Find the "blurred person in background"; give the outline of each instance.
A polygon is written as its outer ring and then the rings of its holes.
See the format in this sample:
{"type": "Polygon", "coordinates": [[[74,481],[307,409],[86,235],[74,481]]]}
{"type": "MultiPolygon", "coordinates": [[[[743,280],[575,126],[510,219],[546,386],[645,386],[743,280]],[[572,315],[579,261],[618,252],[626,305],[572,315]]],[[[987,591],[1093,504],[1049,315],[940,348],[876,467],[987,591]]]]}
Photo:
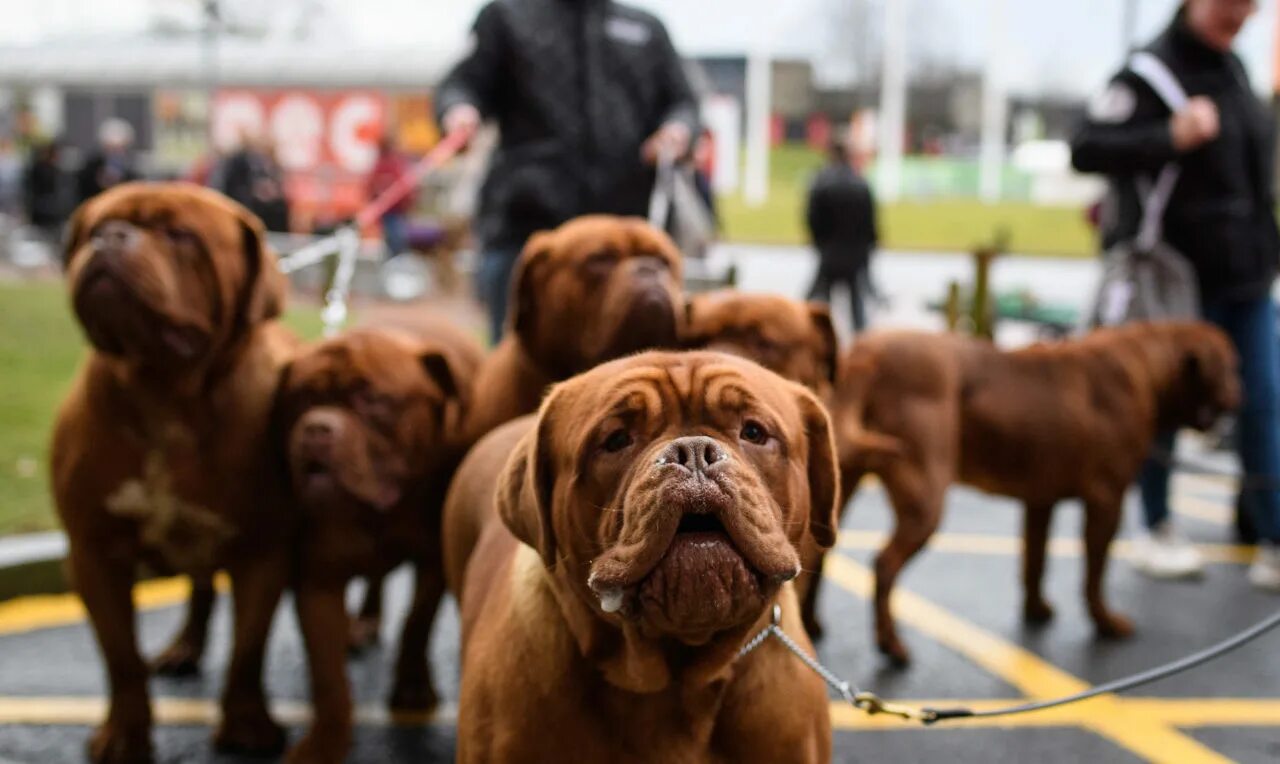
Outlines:
{"type": "Polygon", "coordinates": [[[657,156],[685,157],[698,130],[698,104],[664,26],[653,15],[606,0],[495,0],[481,10],[474,24],[468,52],[437,89],[437,116],[447,135],[471,139],[485,118],[498,122],[501,137],[480,196],[475,232],[481,253],[477,277],[481,297],[489,309],[492,342],[503,334],[511,270],[526,240],[535,231],[553,228],[574,217],[592,212],[646,216],[657,156]]]}
{"type": "MultiPolygon", "coordinates": [[[[377,160],[367,180],[367,196],[370,201],[376,199],[412,170],[413,164],[408,157],[398,151],[393,136],[385,135],[379,141],[377,160]]],[[[386,210],[380,221],[387,257],[392,257],[408,250],[408,219],[416,204],[416,193],[411,191],[386,210]]]]}
{"type": "Polygon", "coordinates": [[[878,244],[875,200],[869,185],[854,167],[846,142],[842,137],[833,138],[829,147],[827,164],[818,174],[811,185],[808,196],[806,219],[812,242],[818,254],[818,270],[807,298],[829,303],[833,286],[844,285],[849,294],[854,332],[862,332],[867,326],[864,297],[871,292],[869,269],[871,257],[878,244]]]}
{"type": "Polygon", "coordinates": [[[133,127],[127,122],[117,117],[103,122],[99,129],[98,137],[99,149],[88,157],[77,176],[77,201],[81,203],[116,185],[139,179],[132,151],[135,135],[133,127]]]}
{"type": "MultiPolygon", "coordinates": [[[[1197,275],[1203,317],[1221,327],[1232,339],[1240,356],[1244,403],[1240,415],[1239,448],[1245,479],[1241,504],[1248,508],[1261,543],[1248,577],[1256,587],[1280,592],[1280,341],[1277,336],[1275,307],[1270,295],[1280,261],[1280,233],[1277,229],[1272,175],[1275,135],[1270,114],[1254,94],[1241,61],[1231,47],[1248,18],[1258,9],[1255,0],[1185,0],[1167,29],[1145,49],[1167,67],[1190,98],[1183,109],[1174,114],[1148,83],[1127,67],[1114,77],[1106,91],[1092,102],[1086,120],[1073,140],[1073,163],[1079,171],[1107,173],[1118,194],[1114,228],[1103,233],[1108,244],[1134,237],[1142,220],[1142,191],[1169,162],[1180,166],[1180,175],[1164,215],[1164,240],[1187,259],[1197,275]]],[[[1166,459],[1151,459],[1143,470],[1140,485],[1148,533],[1140,545],[1138,568],[1151,576],[1170,578],[1196,575],[1204,566],[1198,552],[1171,524],[1168,495],[1170,468],[1166,459]]],[[[1166,433],[1156,445],[1165,454],[1173,453],[1174,433],[1166,433]]]]}
{"type": "Polygon", "coordinates": [[[61,165],[61,147],[56,139],[34,145],[22,179],[23,202],[28,222],[39,232],[42,239],[52,247],[56,247],[60,241],[62,228],[72,208],[73,202],[69,179],[61,165]]]}
{"type": "Polygon", "coordinates": [[[19,214],[22,203],[22,194],[24,171],[23,160],[13,139],[8,137],[0,137],[0,216],[15,217],[19,214]]]}
{"type": "Polygon", "coordinates": [[[210,185],[241,204],[261,218],[268,231],[285,232],[290,231],[289,208],[282,169],[276,160],[274,146],[269,139],[246,132],[242,137],[238,148],[227,156],[210,175],[210,185]]]}

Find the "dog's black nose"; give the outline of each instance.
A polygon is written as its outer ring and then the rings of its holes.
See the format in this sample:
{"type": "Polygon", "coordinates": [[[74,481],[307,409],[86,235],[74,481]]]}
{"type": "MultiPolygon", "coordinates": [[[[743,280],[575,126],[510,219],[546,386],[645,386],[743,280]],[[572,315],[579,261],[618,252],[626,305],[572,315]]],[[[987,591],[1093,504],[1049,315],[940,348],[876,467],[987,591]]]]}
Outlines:
{"type": "Polygon", "coordinates": [[[693,473],[704,473],[717,464],[728,460],[729,454],[715,439],[704,436],[689,436],[673,440],[661,453],[658,458],[658,463],[681,466],[693,473]]]}
{"type": "Polygon", "coordinates": [[[333,428],[331,424],[325,421],[318,421],[312,420],[305,423],[303,429],[303,436],[314,441],[326,441],[332,439],[333,433],[333,428]]]}
{"type": "Polygon", "coordinates": [[[141,233],[139,228],[128,222],[117,220],[113,220],[103,224],[96,229],[92,238],[97,250],[104,253],[123,253],[133,248],[139,240],[141,233]]]}

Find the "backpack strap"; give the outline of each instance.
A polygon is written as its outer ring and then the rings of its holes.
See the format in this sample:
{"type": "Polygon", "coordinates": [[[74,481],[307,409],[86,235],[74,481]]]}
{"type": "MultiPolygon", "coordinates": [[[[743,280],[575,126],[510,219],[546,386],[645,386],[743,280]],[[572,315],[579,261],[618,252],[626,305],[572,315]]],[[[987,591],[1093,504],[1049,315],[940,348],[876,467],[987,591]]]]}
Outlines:
{"type": "MultiPolygon", "coordinates": [[[[1140,251],[1150,252],[1162,237],[1164,215],[1180,174],[1180,166],[1175,162],[1170,162],[1162,168],[1153,185],[1145,196],[1141,226],[1135,243],[1140,251]]],[[[1131,56],[1128,69],[1147,83],[1173,114],[1180,112],[1188,103],[1188,95],[1174,74],[1159,57],[1148,51],[1138,51],[1131,56]]]]}

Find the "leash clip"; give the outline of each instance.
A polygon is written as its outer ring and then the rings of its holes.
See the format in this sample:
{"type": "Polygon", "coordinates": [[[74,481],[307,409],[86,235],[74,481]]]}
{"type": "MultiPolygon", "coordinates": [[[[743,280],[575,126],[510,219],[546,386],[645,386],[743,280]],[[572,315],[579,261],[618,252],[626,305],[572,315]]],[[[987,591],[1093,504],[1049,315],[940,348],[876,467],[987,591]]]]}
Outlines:
{"type": "Polygon", "coordinates": [[[856,694],[851,702],[870,716],[881,714],[897,717],[906,720],[927,723],[932,721],[930,712],[886,701],[873,693],[864,691],[856,694]]]}

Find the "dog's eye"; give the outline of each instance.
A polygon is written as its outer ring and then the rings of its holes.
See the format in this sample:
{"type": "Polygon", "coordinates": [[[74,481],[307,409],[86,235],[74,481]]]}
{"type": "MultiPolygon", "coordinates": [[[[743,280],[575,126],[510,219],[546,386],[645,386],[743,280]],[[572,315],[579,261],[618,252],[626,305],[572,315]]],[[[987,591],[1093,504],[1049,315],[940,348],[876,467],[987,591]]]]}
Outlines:
{"type": "Polygon", "coordinates": [[[625,429],[618,429],[611,432],[606,438],[603,443],[604,450],[609,453],[616,453],[622,451],[633,443],[632,437],[629,431],[625,429]]]}
{"type": "Polygon", "coordinates": [[[741,439],[757,445],[763,445],[767,443],[769,439],[769,434],[766,428],[760,422],[753,420],[747,420],[743,426],[740,435],[741,439]]]}
{"type": "Polygon", "coordinates": [[[165,232],[166,236],[175,244],[186,244],[195,242],[197,238],[193,231],[179,227],[168,227],[165,232]]]}
{"type": "Polygon", "coordinates": [[[586,259],[583,264],[584,271],[593,276],[602,276],[610,271],[617,264],[617,257],[614,253],[605,251],[593,254],[586,259]]]}

